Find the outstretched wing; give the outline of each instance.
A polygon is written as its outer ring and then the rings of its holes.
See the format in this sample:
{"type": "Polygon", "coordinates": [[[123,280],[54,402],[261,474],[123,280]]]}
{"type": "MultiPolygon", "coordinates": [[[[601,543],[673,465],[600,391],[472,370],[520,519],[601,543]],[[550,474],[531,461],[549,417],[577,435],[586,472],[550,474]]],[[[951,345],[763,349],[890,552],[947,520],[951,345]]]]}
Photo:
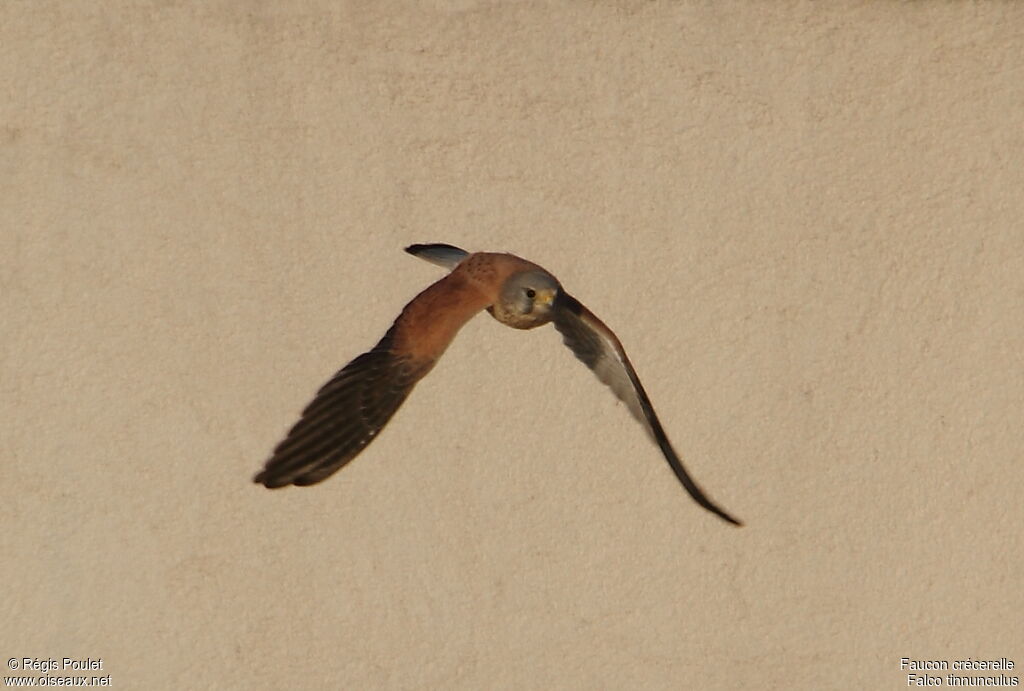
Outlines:
{"type": "Polygon", "coordinates": [[[700,505],[728,522],[738,526],[743,524],[711,501],[686,470],[667,437],[644,389],[620,342],[613,332],[591,312],[571,295],[560,293],[555,304],[554,326],[562,335],[565,343],[581,361],[589,367],[604,384],[608,385],[619,399],[624,402],[632,414],[645,428],[660,448],[668,463],[691,497],[700,505]]]}
{"type": "Polygon", "coordinates": [[[270,488],[318,483],[337,471],[362,451],[380,432],[410,393],[416,383],[429,372],[464,323],[488,304],[491,299],[457,270],[428,287],[407,304],[388,332],[374,348],[353,360],[322,387],[254,480],[270,488]]]}
{"type": "Polygon", "coordinates": [[[392,329],[373,349],[357,357],[323,385],[284,440],[279,443],[264,468],[253,480],[271,489],[291,484],[302,486],[318,483],[337,471],[355,457],[375,438],[401,405],[419,379],[430,369],[429,365],[418,364],[409,356],[397,354],[392,349],[392,329]]]}

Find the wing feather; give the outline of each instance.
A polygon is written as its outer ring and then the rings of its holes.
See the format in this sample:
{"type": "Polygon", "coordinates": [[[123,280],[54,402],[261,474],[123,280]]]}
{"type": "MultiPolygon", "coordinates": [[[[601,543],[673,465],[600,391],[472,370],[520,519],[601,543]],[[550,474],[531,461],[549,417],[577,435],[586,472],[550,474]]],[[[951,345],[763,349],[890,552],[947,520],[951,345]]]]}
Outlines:
{"type": "Polygon", "coordinates": [[[425,289],[405,306],[389,331],[374,348],[354,359],[324,384],[253,480],[271,489],[287,485],[310,485],[324,480],[358,455],[380,432],[405,400],[415,385],[433,366],[464,323],[487,305],[490,298],[460,272],[456,259],[466,253],[447,244],[409,247],[410,252],[444,265],[456,262],[454,271],[425,289]]]}
{"type": "Polygon", "coordinates": [[[698,504],[728,522],[738,526],[743,524],[712,502],[686,470],[670,442],[639,379],[618,338],[603,322],[571,295],[560,293],[555,306],[554,325],[562,335],[565,343],[576,356],[593,371],[600,381],[607,385],[644,427],[661,450],[666,460],[686,490],[698,504]]]}
{"type": "Polygon", "coordinates": [[[390,332],[371,350],[355,358],[322,387],[285,438],[277,446],[272,455],[254,481],[271,488],[293,484],[301,486],[320,482],[336,472],[362,451],[378,434],[399,408],[420,378],[430,369],[430,364],[417,364],[410,357],[392,352],[390,332]]]}

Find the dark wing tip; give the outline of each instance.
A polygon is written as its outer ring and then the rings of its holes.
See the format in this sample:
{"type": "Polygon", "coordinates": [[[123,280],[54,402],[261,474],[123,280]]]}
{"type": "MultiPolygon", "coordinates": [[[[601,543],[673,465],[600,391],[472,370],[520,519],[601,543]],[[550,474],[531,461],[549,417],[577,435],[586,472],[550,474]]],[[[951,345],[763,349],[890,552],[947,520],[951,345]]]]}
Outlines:
{"type": "Polygon", "coordinates": [[[252,482],[262,485],[268,489],[276,489],[287,486],[290,482],[281,478],[272,477],[267,468],[263,470],[254,477],[252,482]]]}
{"type": "Polygon", "coordinates": [[[734,526],[743,527],[743,522],[735,518],[713,502],[690,475],[682,463],[667,437],[647,399],[645,406],[649,413],[655,438],[664,456],[677,478],[691,497],[698,505],[734,526]]]}
{"type": "Polygon", "coordinates": [[[648,416],[655,439],[669,465],[680,482],[691,497],[698,505],[734,526],[740,527],[744,525],[742,521],[738,520],[714,503],[690,475],[676,453],[662,427],[652,406],[644,393],[643,397],[645,412],[648,416]]]}
{"type": "Polygon", "coordinates": [[[407,358],[395,355],[388,350],[390,331],[374,349],[361,355],[347,365],[322,387],[283,440],[279,443],[261,471],[252,480],[271,490],[288,485],[307,486],[323,481],[360,454],[365,447],[375,439],[405,399],[417,381],[426,372],[424,368],[410,365],[407,358]]]}
{"type": "Polygon", "coordinates": [[[737,527],[744,527],[744,523],[741,521],[731,516],[722,510],[715,507],[711,511],[727,522],[737,527]]]}

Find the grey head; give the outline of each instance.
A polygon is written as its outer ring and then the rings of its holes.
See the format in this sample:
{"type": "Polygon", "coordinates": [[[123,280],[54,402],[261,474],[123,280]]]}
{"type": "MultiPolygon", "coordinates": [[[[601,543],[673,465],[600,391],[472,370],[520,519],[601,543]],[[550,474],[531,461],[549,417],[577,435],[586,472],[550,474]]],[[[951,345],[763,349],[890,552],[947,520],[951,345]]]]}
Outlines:
{"type": "Polygon", "coordinates": [[[562,289],[559,283],[550,273],[538,268],[512,274],[501,287],[498,299],[490,309],[492,316],[502,323],[517,329],[531,329],[545,324],[553,320],[555,301],[562,289]]]}

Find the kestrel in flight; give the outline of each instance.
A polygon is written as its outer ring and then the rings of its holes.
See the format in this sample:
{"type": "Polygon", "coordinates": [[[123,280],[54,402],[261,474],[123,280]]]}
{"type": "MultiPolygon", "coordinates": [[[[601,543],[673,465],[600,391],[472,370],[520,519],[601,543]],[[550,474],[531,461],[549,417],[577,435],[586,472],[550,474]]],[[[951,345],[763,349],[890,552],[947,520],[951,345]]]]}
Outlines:
{"type": "Polygon", "coordinates": [[[529,329],[553,322],[566,344],[627,407],[659,447],[680,482],[698,504],[733,525],[743,525],[710,500],[685,469],[667,437],[649,399],[618,338],[603,322],[564,290],[556,278],[538,265],[506,253],[470,253],[447,244],[411,245],[405,251],[451,271],[410,301],[378,344],[352,361],[323,386],[253,481],[272,489],[288,485],[307,486],[323,481],[358,455],[380,432],[416,385],[434,366],[461,327],[484,308],[498,321],[516,329],[529,329]]]}

